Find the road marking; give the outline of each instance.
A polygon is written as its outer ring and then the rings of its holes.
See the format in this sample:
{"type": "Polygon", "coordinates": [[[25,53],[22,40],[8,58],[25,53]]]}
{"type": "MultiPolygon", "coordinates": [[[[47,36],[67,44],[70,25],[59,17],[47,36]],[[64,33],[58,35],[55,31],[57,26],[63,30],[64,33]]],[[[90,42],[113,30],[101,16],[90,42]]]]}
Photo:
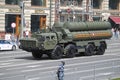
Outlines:
{"type": "MultiPolygon", "coordinates": [[[[32,63],[30,62],[30,63],[24,63],[24,64],[8,65],[13,63],[2,63],[3,66],[0,66],[2,69],[3,67],[17,67],[17,66],[23,66],[24,65],[25,66],[25,65],[34,65],[34,64],[39,64],[39,63],[47,63],[47,62],[60,62],[60,61],[65,60],[67,61],[71,60],[71,58],[68,59],[68,58],[64,58],[59,60],[54,60],[54,61],[53,60],[42,61],[42,62],[32,62],[32,63]],[[7,66],[6,65],[7,65],[7,66]]],[[[84,57],[75,57],[75,58],[72,58],[72,60],[78,60],[78,59],[83,59],[84,58],[84,59],[87,58],[87,59],[92,57],[96,57],[96,56],[90,56],[90,57],[86,57],[85,55],[84,57]]],[[[0,61],[0,62],[21,61],[21,60],[8,60],[8,61],[0,61]]],[[[101,55],[101,56],[108,56],[108,55],[111,55],[111,54],[101,55]]],[[[118,51],[120,49],[112,50],[114,52],[114,51],[118,51]]],[[[27,67],[37,67],[37,66],[27,66],[27,67]]],[[[112,51],[107,51],[107,53],[112,51]]],[[[85,62],[86,64],[88,64],[85,62]]],[[[112,54],[115,55],[115,54],[112,54]]],[[[14,69],[14,68],[11,68],[14,69]]],[[[99,57],[99,56],[98,56],[99,57]]],[[[39,65],[40,66],[40,65],[39,65]]],[[[16,69],[16,68],[15,68],[16,69]]]]}
{"type": "Polygon", "coordinates": [[[52,69],[56,68],[56,70],[58,66],[51,66],[53,67],[48,67],[40,68],[36,69],[38,68],[27,70],[23,70],[20,72],[28,72],[40,70],[52,69]]]}
{"type": "Polygon", "coordinates": [[[107,76],[113,74],[113,72],[110,72],[106,73],[100,73],[96,75],[102,75],[107,76]]]}
{"type": "Polygon", "coordinates": [[[29,79],[27,80],[34,80],[39,79],[41,78],[38,77],[29,79]]]}
{"type": "MultiPolygon", "coordinates": [[[[16,66],[30,65],[30,64],[33,64],[34,65],[34,64],[40,64],[41,63],[59,62],[64,60],[65,61],[66,60],[67,61],[71,60],[70,58],[68,59],[68,58],[64,58],[59,60],[47,60],[47,61],[42,61],[42,62],[39,61],[38,62],[30,62],[31,63],[15,64],[15,65],[2,66],[2,67],[15,67],[16,66]]],[[[90,56],[90,57],[75,57],[75,58],[72,58],[72,60],[78,60],[78,59],[83,59],[84,58],[84,59],[87,59],[92,57],[96,57],[97,58],[97,57],[100,57],[100,56],[90,56]]],[[[108,55],[101,55],[101,56],[108,56],[108,55]]],[[[9,61],[12,61],[12,60],[9,60],[8,63],[9,61]]],[[[15,61],[13,60],[13,61],[15,61]]],[[[19,60],[18,60],[19,61],[19,60]]],[[[6,62],[7,62],[7,61],[6,62]]]]}
{"type": "Polygon", "coordinates": [[[18,54],[14,55],[12,54],[8,56],[4,56],[0,57],[0,59],[4,58],[2,59],[7,58],[16,57],[20,57],[21,56],[22,57],[31,55],[29,54],[21,54],[23,55],[18,54]]]}
{"type": "Polygon", "coordinates": [[[2,75],[4,75],[4,73],[0,73],[0,77],[2,75]]]}
{"type": "Polygon", "coordinates": [[[0,54],[19,54],[20,52],[20,54],[29,53],[25,51],[21,51],[17,50],[19,51],[0,51],[1,53],[0,54]],[[15,53],[13,53],[13,52],[14,52],[15,53]],[[21,53],[21,52],[22,52],[23,53],[21,53]]]}
{"type": "Polygon", "coordinates": [[[16,59],[18,60],[13,59],[13,60],[1,61],[0,60],[0,64],[3,63],[15,61],[22,61],[20,60],[16,59]]]}
{"type": "Polygon", "coordinates": [[[25,66],[28,67],[33,68],[43,66],[41,65],[32,65],[34,66],[30,65],[32,66],[25,66]]]}
{"type": "Polygon", "coordinates": [[[107,44],[111,46],[112,45],[120,45],[120,43],[114,43],[110,44],[107,44]]]}
{"type": "Polygon", "coordinates": [[[11,62],[7,63],[1,63],[0,65],[6,66],[12,64],[12,62],[10,63],[11,62]]]}
{"type": "MultiPolygon", "coordinates": [[[[80,65],[89,64],[101,63],[110,62],[116,60],[120,60],[119,58],[114,58],[116,59],[110,59],[98,61],[87,62],[81,63],[79,63],[75,64],[77,63],[65,65],[67,66],[65,67],[69,66],[67,67],[80,65]]],[[[51,66],[53,67],[48,67],[37,69],[24,70],[20,71],[23,72],[29,72],[33,71],[44,70],[48,69],[57,68],[59,66],[51,66]]]]}

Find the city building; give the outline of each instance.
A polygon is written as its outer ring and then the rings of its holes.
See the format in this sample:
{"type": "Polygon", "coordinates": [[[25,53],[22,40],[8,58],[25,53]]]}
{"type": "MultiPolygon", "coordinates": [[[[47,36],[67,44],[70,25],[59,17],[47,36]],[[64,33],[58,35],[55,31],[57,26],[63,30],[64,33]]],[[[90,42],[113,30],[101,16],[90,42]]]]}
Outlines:
{"type": "Polygon", "coordinates": [[[107,21],[110,16],[111,22],[112,20],[114,24],[115,22],[111,16],[119,16],[120,14],[120,0],[0,0],[0,37],[4,37],[6,35],[4,34],[10,33],[10,34],[14,33],[16,37],[17,36],[20,37],[21,30],[24,34],[25,31],[29,31],[31,33],[38,31],[40,29],[42,29],[48,27],[52,27],[55,21],[63,22],[68,21],[72,22],[77,21],[77,22],[84,21],[97,21],[101,20],[103,21],[107,21]],[[22,22],[21,20],[23,16],[24,23],[23,29],[21,26],[22,26],[22,22]],[[15,23],[15,28],[12,27],[12,23],[15,23]],[[24,8],[24,13],[21,17],[22,11],[24,8]],[[20,2],[23,2],[22,8],[21,6],[20,2]]]}
{"type": "Polygon", "coordinates": [[[94,20],[95,21],[100,21],[98,20],[107,21],[110,15],[111,16],[119,16],[120,14],[120,0],[56,0],[56,5],[57,3],[56,10],[56,16],[58,21],[63,22],[68,20],[71,21],[86,21],[86,20],[90,21],[94,20]]]}
{"type": "Polygon", "coordinates": [[[40,29],[48,27],[52,27],[51,26],[54,22],[55,13],[54,9],[55,11],[55,1],[53,0],[0,0],[0,37],[4,37],[5,34],[10,33],[10,34],[14,33],[16,35],[14,36],[20,37],[21,32],[22,30],[24,34],[26,30],[30,32],[30,33],[38,31],[40,29]],[[24,25],[22,29],[21,25],[22,27],[21,23],[22,17],[24,18],[23,25],[24,25]],[[12,23],[15,23],[15,28],[12,27],[12,23]],[[23,16],[20,15],[23,13],[23,16]],[[24,12],[21,11],[23,10],[24,12]],[[22,2],[22,6],[21,4],[22,2]]]}

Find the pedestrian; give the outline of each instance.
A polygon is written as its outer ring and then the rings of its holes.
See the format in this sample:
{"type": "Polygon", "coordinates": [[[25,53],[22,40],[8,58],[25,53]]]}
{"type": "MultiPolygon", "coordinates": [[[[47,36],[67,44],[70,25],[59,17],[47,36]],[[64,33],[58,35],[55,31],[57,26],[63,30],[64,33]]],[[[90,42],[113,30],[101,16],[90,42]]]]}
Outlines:
{"type": "Polygon", "coordinates": [[[27,29],[25,32],[25,36],[28,37],[29,35],[29,31],[27,29]]]}
{"type": "Polygon", "coordinates": [[[14,42],[15,42],[15,37],[13,33],[10,37],[11,41],[14,42]]]}
{"type": "Polygon", "coordinates": [[[114,35],[116,39],[118,39],[118,35],[119,33],[117,28],[115,28],[114,31],[114,35]]]}
{"type": "Polygon", "coordinates": [[[65,62],[63,61],[61,61],[61,65],[59,67],[57,71],[57,74],[58,80],[64,80],[64,68],[65,62]]]}

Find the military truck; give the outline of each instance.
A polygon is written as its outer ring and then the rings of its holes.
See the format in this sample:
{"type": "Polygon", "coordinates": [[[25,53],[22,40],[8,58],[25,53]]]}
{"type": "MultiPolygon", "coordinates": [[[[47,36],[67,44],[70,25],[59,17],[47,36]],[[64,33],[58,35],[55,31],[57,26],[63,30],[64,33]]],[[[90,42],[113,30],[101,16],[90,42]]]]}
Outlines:
{"type": "Polygon", "coordinates": [[[111,24],[109,22],[105,22],[106,21],[102,22],[66,22],[62,23],[58,22],[53,25],[51,29],[44,29],[34,33],[32,35],[30,38],[24,38],[20,39],[21,49],[26,50],[24,51],[32,52],[32,56],[35,58],[41,58],[43,54],[47,54],[49,58],[54,59],[59,59],[63,57],[64,56],[68,58],[72,58],[75,57],[76,54],[81,54],[81,53],[85,55],[86,56],[98,55],[102,55],[104,54],[106,49],[107,49],[106,39],[110,39],[112,35],[111,28],[111,24]]]}

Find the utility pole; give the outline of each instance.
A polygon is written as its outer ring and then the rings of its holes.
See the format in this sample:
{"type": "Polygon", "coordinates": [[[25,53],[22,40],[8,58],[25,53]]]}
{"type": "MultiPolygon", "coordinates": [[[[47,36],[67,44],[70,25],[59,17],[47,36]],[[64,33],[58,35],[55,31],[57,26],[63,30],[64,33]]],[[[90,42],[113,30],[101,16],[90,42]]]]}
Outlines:
{"type": "Polygon", "coordinates": [[[72,5],[71,3],[70,7],[72,11],[73,23],[75,19],[75,15],[74,4],[74,0],[70,2],[72,2],[72,5]]]}
{"type": "Polygon", "coordinates": [[[85,15],[84,9],[84,5],[83,4],[84,4],[82,0],[82,20],[83,22],[84,20],[84,13],[85,15]]]}
{"type": "Polygon", "coordinates": [[[86,0],[86,18],[88,22],[89,16],[89,0],[86,0]]]}
{"type": "Polygon", "coordinates": [[[93,0],[91,0],[91,4],[90,2],[91,8],[90,6],[91,10],[91,14],[90,12],[91,19],[93,22],[93,12],[94,14],[93,7],[93,0]]]}
{"type": "Polygon", "coordinates": [[[23,38],[23,34],[24,22],[24,2],[22,0],[19,5],[19,6],[21,9],[21,26],[20,37],[23,38]]]}
{"type": "Polygon", "coordinates": [[[50,0],[50,20],[49,18],[50,22],[50,25],[49,23],[50,27],[48,28],[51,28],[51,17],[52,13],[51,15],[52,9],[52,2],[51,1],[53,0],[50,0]]]}
{"type": "Polygon", "coordinates": [[[58,21],[60,22],[60,18],[61,10],[59,8],[60,4],[60,0],[55,0],[55,22],[59,22],[58,21]]]}

